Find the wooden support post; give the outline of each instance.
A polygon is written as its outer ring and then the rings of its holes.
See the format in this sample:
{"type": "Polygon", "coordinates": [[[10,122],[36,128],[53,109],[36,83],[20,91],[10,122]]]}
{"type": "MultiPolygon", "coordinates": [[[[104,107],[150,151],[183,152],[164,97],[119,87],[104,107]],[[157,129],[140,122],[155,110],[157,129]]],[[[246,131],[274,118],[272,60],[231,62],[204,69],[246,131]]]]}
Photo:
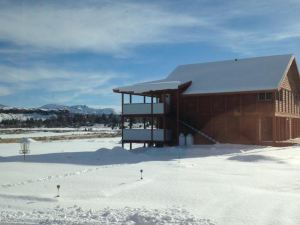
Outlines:
{"type": "MultiPolygon", "coordinates": [[[[129,117],[129,119],[130,123],[129,124],[131,130],[132,128],[132,117],[129,117]]],[[[129,103],[132,104],[132,94],[130,94],[129,97],[129,103]]],[[[131,144],[131,143],[130,142],[130,144],[131,144]]]]}
{"type": "Polygon", "coordinates": [[[280,117],[278,117],[276,121],[277,136],[277,140],[280,141],[281,141],[280,126],[280,117]]]}
{"type": "Polygon", "coordinates": [[[179,90],[177,90],[177,111],[176,124],[177,128],[176,126],[176,135],[177,145],[179,145],[179,117],[180,119],[179,114],[179,90]]]}
{"type": "Polygon", "coordinates": [[[130,142],[130,150],[132,150],[132,142],[130,142]]]}
{"type": "Polygon", "coordinates": [[[278,119],[278,127],[279,141],[282,141],[282,120],[280,116],[278,119]]]}
{"type": "Polygon", "coordinates": [[[122,141],[121,139],[122,147],[123,149],[124,147],[123,135],[124,123],[124,118],[123,111],[124,99],[124,95],[122,92],[121,96],[122,94],[121,99],[121,105],[122,103],[121,108],[121,133],[122,141]]]}
{"type": "MultiPolygon", "coordinates": [[[[146,129],[146,119],[147,118],[143,117],[143,129],[146,129]]],[[[143,96],[143,103],[146,104],[146,96],[143,96]]],[[[146,142],[144,142],[144,149],[146,146],[146,142]]]]}
{"type": "MultiPolygon", "coordinates": [[[[277,101],[278,103],[277,112],[282,112],[282,92],[280,91],[275,92],[277,93],[277,101]]],[[[276,114],[276,111],[275,112],[276,114]]]]}
{"type": "Polygon", "coordinates": [[[151,93],[151,146],[153,146],[153,125],[154,121],[153,106],[153,96],[151,93]]]}
{"type": "MultiPolygon", "coordinates": [[[[227,107],[228,101],[229,96],[228,98],[228,96],[224,96],[225,106],[225,114],[227,115],[228,114],[227,109],[228,111],[228,105],[227,107]]],[[[225,134],[228,134],[228,119],[227,118],[229,117],[227,117],[224,122],[225,124],[224,130],[225,134]]],[[[228,136],[226,135],[225,139],[228,140],[228,136]]]]}
{"type": "MultiPolygon", "coordinates": [[[[144,116],[143,119],[143,129],[146,129],[146,120],[144,116]]],[[[146,102],[146,96],[144,96],[144,105],[146,102]]],[[[144,145],[145,147],[145,142],[144,145]]]]}
{"type": "Polygon", "coordinates": [[[282,119],[280,116],[278,119],[278,127],[279,137],[279,141],[282,141],[283,140],[282,135],[282,119]]]}
{"type": "MultiPolygon", "coordinates": [[[[276,117],[277,116],[273,116],[272,121],[272,141],[274,146],[276,142],[278,140],[277,135],[276,117]]],[[[277,91],[273,92],[273,107],[274,113],[275,115],[278,109],[278,104],[279,106],[277,99],[278,101],[277,91]]]]}
{"type": "Polygon", "coordinates": [[[289,138],[290,139],[292,139],[292,118],[289,118],[289,135],[290,133],[289,138]]]}
{"type": "Polygon", "coordinates": [[[288,139],[285,137],[287,137],[286,132],[287,134],[287,121],[286,117],[282,117],[282,134],[283,140],[284,140],[288,139]]]}
{"type": "Polygon", "coordinates": [[[163,126],[164,138],[163,143],[166,144],[166,97],[164,93],[162,96],[162,101],[164,105],[164,109],[163,120],[163,126]]]}
{"type": "Polygon", "coordinates": [[[285,128],[286,126],[285,127],[286,119],[285,117],[281,117],[281,140],[286,140],[285,136],[286,132],[285,128]]]}
{"type": "Polygon", "coordinates": [[[277,117],[273,116],[273,121],[272,122],[273,124],[272,129],[273,127],[272,131],[272,135],[273,145],[275,145],[277,139],[276,136],[276,118],[277,117]]]}
{"type": "Polygon", "coordinates": [[[238,130],[239,138],[240,143],[242,140],[242,134],[241,130],[242,132],[242,127],[241,122],[242,124],[242,118],[241,120],[242,116],[242,110],[243,112],[242,105],[242,97],[240,93],[239,96],[239,114],[238,118],[239,124],[239,132],[238,130]]]}
{"type": "Polygon", "coordinates": [[[261,125],[262,121],[261,122],[261,118],[259,115],[258,120],[258,141],[260,145],[262,142],[262,129],[261,125]]]}

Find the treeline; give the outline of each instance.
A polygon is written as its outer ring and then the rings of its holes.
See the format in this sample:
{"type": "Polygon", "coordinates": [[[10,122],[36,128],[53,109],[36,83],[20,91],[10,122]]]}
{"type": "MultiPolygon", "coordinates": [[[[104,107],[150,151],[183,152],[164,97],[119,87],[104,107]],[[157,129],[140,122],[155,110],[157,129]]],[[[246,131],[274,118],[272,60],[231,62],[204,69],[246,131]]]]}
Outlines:
{"type": "Polygon", "coordinates": [[[62,114],[66,114],[70,112],[67,110],[50,110],[32,109],[26,109],[12,108],[10,109],[0,109],[0,113],[11,114],[31,114],[36,113],[41,115],[45,115],[62,114]]]}
{"type": "Polygon", "coordinates": [[[59,113],[54,116],[44,120],[38,119],[17,120],[17,119],[4,120],[0,123],[0,127],[5,128],[24,128],[45,127],[49,128],[56,127],[72,127],[91,126],[95,124],[103,124],[113,129],[120,126],[120,116],[115,114],[111,114],[107,115],[104,114],[100,115],[93,115],[75,114],[71,114],[67,112],[63,113],[59,113]]]}

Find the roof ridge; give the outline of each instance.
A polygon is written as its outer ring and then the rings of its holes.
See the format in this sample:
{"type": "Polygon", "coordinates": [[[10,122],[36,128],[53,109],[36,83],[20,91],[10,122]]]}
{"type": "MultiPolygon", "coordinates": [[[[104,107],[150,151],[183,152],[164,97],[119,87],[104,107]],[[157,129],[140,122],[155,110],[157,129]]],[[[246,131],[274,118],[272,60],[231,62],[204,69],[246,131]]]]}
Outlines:
{"type": "Polygon", "coordinates": [[[255,59],[268,58],[284,56],[295,57],[295,54],[291,53],[287,54],[285,54],[271,55],[259,56],[244,58],[238,58],[230,59],[215,61],[211,61],[195,63],[181,64],[176,67],[176,69],[180,67],[186,66],[199,65],[204,64],[208,64],[221,63],[226,62],[239,61],[251,60],[255,59]]]}

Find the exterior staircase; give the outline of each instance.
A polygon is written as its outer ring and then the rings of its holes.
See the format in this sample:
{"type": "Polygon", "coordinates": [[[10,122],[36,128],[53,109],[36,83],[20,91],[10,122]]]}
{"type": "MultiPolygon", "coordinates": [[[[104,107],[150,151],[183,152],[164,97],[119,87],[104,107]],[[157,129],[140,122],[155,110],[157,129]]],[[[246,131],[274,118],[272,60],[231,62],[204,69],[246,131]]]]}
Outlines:
{"type": "Polygon", "coordinates": [[[218,144],[219,142],[213,138],[206,134],[202,131],[198,129],[183,121],[179,120],[180,123],[194,132],[200,135],[204,138],[210,142],[214,144],[218,144]]]}

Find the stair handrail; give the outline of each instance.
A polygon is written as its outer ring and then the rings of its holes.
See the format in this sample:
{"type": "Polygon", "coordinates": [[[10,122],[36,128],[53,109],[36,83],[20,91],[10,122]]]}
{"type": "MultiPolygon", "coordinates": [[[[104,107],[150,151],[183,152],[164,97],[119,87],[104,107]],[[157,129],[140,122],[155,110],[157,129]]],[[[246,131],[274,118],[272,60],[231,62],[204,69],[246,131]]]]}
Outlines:
{"type": "Polygon", "coordinates": [[[179,122],[188,127],[192,130],[199,134],[203,136],[214,143],[215,144],[217,144],[220,143],[213,138],[203,132],[204,131],[199,130],[196,128],[190,125],[183,121],[179,120],[179,122]]]}

